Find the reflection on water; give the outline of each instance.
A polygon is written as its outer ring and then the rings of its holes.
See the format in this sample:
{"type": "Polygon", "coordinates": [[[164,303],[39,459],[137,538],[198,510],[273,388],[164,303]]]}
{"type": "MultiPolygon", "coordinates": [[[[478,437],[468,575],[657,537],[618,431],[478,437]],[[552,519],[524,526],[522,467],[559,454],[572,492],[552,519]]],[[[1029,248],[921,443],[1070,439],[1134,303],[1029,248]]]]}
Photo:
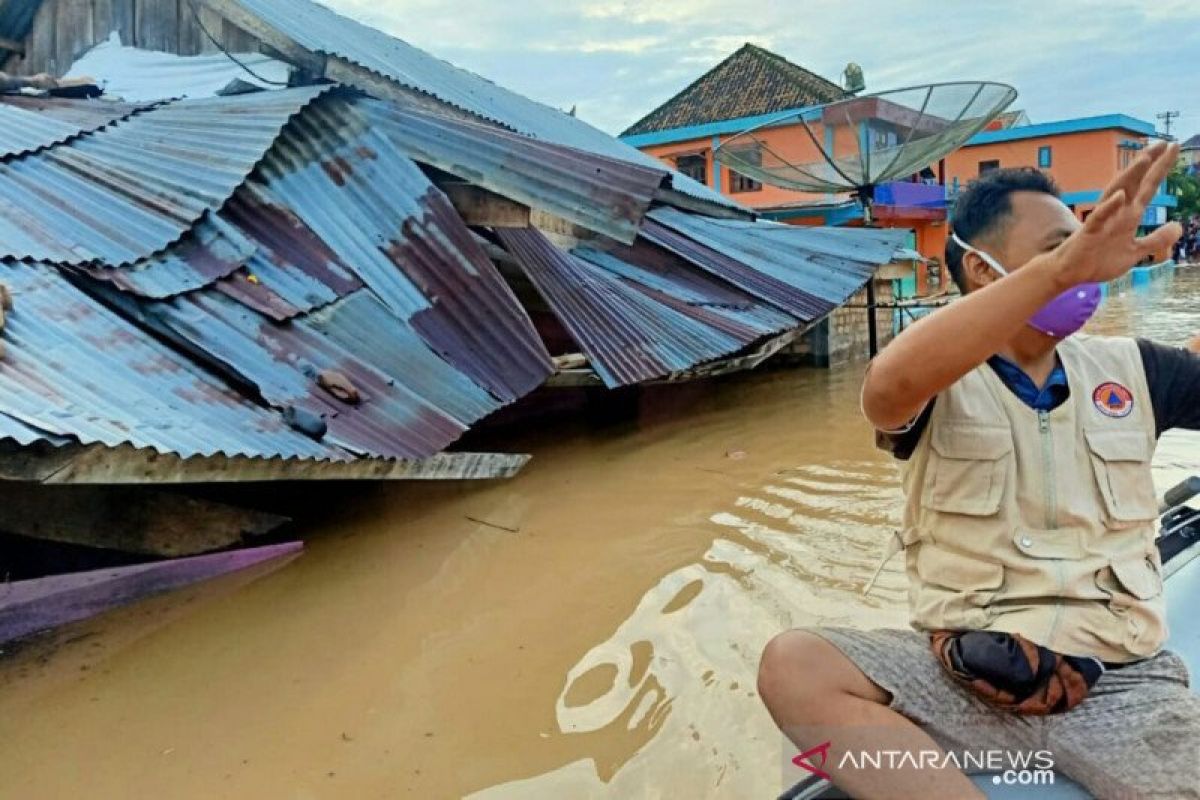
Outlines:
{"type": "MultiPolygon", "coordinates": [[[[834,372],[785,371],[647,393],[637,423],[541,430],[519,440],[537,456],[523,476],[504,484],[364,488],[348,512],[312,530],[308,555],[287,569],[232,594],[197,599],[189,613],[130,633],[128,614],[81,629],[86,638],[56,655],[20,654],[0,669],[0,797],[366,798],[371,797],[754,797],[778,793],[781,741],[753,691],[758,653],[771,635],[790,626],[820,623],[903,626],[906,618],[900,558],[891,562],[868,597],[860,593],[901,513],[895,466],[875,449],[857,410],[858,368],[834,372]]],[[[1135,331],[1178,343],[1200,326],[1200,270],[1108,302],[1093,328],[1106,332],[1135,331]]],[[[1195,467],[1197,437],[1169,436],[1159,454],[1160,480],[1195,467]]]]}

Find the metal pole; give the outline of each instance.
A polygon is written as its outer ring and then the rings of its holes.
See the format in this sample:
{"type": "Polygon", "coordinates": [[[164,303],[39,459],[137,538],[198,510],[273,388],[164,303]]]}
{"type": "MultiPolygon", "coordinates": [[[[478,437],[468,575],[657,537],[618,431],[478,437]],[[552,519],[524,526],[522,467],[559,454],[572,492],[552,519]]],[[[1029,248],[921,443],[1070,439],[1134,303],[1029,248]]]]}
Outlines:
{"type": "Polygon", "coordinates": [[[868,316],[869,354],[872,359],[877,355],[878,351],[877,317],[876,312],[876,299],[874,281],[873,275],[867,284],[867,308],[868,316]]]}

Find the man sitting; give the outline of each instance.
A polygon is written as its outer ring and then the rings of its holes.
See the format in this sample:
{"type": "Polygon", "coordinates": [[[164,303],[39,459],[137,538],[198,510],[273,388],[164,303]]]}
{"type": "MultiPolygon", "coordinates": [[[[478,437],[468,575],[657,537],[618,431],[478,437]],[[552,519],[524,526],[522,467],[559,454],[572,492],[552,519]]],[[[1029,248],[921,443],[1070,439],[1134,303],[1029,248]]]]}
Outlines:
{"type": "Polygon", "coordinates": [[[905,552],[912,630],[818,629],[788,632],[773,639],[763,653],[758,690],[777,724],[803,752],[830,742],[823,769],[839,787],[856,798],[946,798],[982,796],[951,759],[902,759],[896,769],[857,768],[837,753],[897,750],[932,755],[988,750],[1051,753],[1054,767],[1100,797],[1200,797],[1200,701],[1189,690],[1187,669],[1178,656],[1161,648],[1167,636],[1160,560],[1155,546],[1157,503],[1150,467],[1156,438],[1170,427],[1200,429],[1200,357],[1186,350],[1133,339],[1074,336],[1100,303],[1100,283],[1118,278],[1147,256],[1169,253],[1181,230],[1174,222],[1138,239],[1143,211],[1177,158],[1178,146],[1156,143],[1120,174],[1082,226],[1060,199],[1051,178],[1035,170],[996,170],[980,178],[958,199],[946,261],[965,296],[903,332],[869,367],[862,393],[863,412],[901,463],[907,505],[899,545],[905,552]]]}

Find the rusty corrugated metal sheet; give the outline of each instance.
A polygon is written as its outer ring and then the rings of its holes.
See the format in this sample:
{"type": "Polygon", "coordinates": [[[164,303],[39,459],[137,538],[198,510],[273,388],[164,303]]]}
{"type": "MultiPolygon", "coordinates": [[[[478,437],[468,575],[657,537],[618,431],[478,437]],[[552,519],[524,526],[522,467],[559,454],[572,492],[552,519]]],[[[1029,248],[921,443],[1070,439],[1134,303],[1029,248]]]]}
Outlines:
{"type": "Polygon", "coordinates": [[[204,213],[220,207],[259,162],[290,118],[331,87],[309,87],[239,96],[180,101],[138,115],[100,131],[32,155],[0,163],[0,259],[42,261],[74,265],[93,263],[116,267],[138,262],[176,242],[204,213]]]}
{"type": "Polygon", "coordinates": [[[162,299],[206,286],[219,279],[229,276],[249,262],[256,252],[256,245],[216,213],[207,212],[181,242],[158,254],[125,268],[87,267],[86,271],[93,277],[110,281],[120,289],[146,297],[162,299]]]}
{"type": "Polygon", "coordinates": [[[255,213],[270,218],[290,212],[401,319],[406,320],[437,353],[503,401],[510,402],[539,386],[552,371],[549,355],[520,304],[447,199],[390,139],[360,116],[336,117],[314,108],[293,121],[279,143],[264,160],[250,185],[261,208],[255,213]]]}
{"type": "Polygon", "coordinates": [[[0,95],[0,160],[29,154],[86,133],[95,131],[128,117],[140,110],[153,107],[153,102],[139,105],[98,100],[70,100],[9,95],[0,95]]]}
{"type": "Polygon", "coordinates": [[[691,309],[687,301],[700,299],[696,281],[689,292],[666,273],[626,266],[621,270],[617,258],[589,250],[586,260],[558,249],[536,229],[497,230],[497,235],[582,349],[594,370],[609,388],[660,378],[733,353],[768,333],[796,324],[794,320],[768,309],[758,321],[748,315],[736,326],[733,319],[717,317],[723,324],[713,326],[711,312],[698,303],[691,309]],[[674,288],[683,289],[682,296],[668,294],[674,288]],[[752,320],[760,323],[758,330],[752,330],[752,320]]]}
{"type": "Polygon", "coordinates": [[[640,239],[633,246],[598,250],[591,247],[576,247],[572,253],[600,267],[663,304],[707,326],[724,332],[746,343],[795,327],[800,324],[796,318],[690,264],[682,258],[640,239]]]}
{"type": "MultiPolygon", "coordinates": [[[[422,458],[443,450],[464,433],[470,422],[457,419],[423,395],[422,375],[389,375],[380,368],[386,359],[375,355],[377,349],[405,347],[405,342],[383,337],[362,339],[328,335],[329,326],[337,327],[336,318],[326,314],[324,331],[305,316],[280,325],[211,288],[159,302],[141,301],[125,307],[148,324],[239,380],[255,387],[268,402],[279,409],[297,408],[324,419],[328,429],[324,439],[359,455],[386,458],[422,458]],[[318,377],[331,371],[344,375],[362,398],[355,404],[341,401],[319,385],[318,377]]],[[[488,411],[500,405],[481,391],[488,411]]],[[[407,345],[429,350],[410,335],[407,345]]],[[[428,392],[436,397],[444,390],[436,388],[428,392]]],[[[408,355],[415,360],[419,357],[415,350],[408,355]]],[[[437,357],[430,351],[425,359],[437,357]]]]}
{"type": "MultiPolygon", "coordinates": [[[[574,116],[518,94],[411,45],[402,40],[341,15],[311,0],[236,0],[246,11],[312,53],[342,58],[402,86],[422,92],[452,106],[501,125],[526,136],[661,170],[662,162],[622,142],[574,116]]],[[[673,187],[686,194],[727,208],[742,208],[710,188],[676,172],[670,172],[673,187]]]]}
{"type": "MultiPolygon", "coordinates": [[[[41,439],[73,438],[83,444],[128,445],[189,457],[213,455],[341,460],[351,457],[345,451],[312,440],[289,428],[278,413],[252,403],[177,352],[164,345],[74,287],[55,268],[34,264],[0,265],[0,277],[14,292],[14,308],[8,313],[3,338],[8,352],[0,362],[0,410],[24,425],[27,440],[29,431],[45,432],[41,439]]],[[[5,424],[4,431],[15,435],[15,426],[5,424]]]]}
{"type": "Polygon", "coordinates": [[[530,207],[537,208],[624,242],[631,243],[656,191],[666,180],[669,172],[665,167],[653,168],[519,135],[482,123],[470,123],[366,98],[353,101],[353,111],[349,101],[323,103],[317,113],[344,117],[355,112],[364,115],[371,125],[381,129],[410,159],[430,165],[530,207]]]}

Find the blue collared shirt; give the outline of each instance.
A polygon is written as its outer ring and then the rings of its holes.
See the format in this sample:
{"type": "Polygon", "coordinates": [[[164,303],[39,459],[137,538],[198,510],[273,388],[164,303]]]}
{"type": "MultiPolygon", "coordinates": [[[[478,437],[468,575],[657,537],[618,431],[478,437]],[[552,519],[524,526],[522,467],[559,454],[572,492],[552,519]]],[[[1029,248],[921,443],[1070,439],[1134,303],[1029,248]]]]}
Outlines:
{"type": "Polygon", "coordinates": [[[1066,374],[1061,362],[1057,363],[1043,386],[1039,387],[1033,381],[1019,366],[999,355],[995,355],[987,363],[1014,394],[1032,409],[1039,411],[1050,411],[1062,404],[1069,396],[1069,389],[1066,374]]]}

